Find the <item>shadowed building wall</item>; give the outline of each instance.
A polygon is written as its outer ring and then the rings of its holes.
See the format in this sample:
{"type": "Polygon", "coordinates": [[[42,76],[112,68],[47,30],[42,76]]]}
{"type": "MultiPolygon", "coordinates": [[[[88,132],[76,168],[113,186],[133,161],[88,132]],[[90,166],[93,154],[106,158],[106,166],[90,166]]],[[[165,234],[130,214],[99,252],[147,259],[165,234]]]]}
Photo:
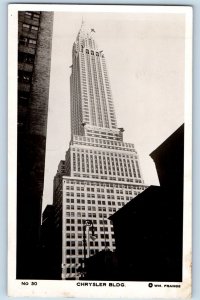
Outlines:
{"type": "Polygon", "coordinates": [[[37,278],[38,271],[37,264],[39,233],[41,218],[41,211],[44,176],[46,142],[47,120],[49,92],[52,35],[53,19],[53,12],[42,12],[24,11],[19,13],[18,34],[18,147],[17,160],[18,164],[17,173],[17,267],[17,279],[27,278],[37,278]]]}
{"type": "Polygon", "coordinates": [[[41,240],[40,263],[40,269],[41,271],[39,280],[40,279],[53,280],[60,279],[61,265],[61,256],[62,252],[61,245],[62,241],[61,240],[62,234],[60,228],[56,227],[55,220],[55,211],[53,205],[47,205],[42,215],[41,237],[40,242],[41,240]]]}
{"type": "Polygon", "coordinates": [[[145,281],[161,281],[182,282],[182,249],[183,227],[183,172],[184,150],[184,126],[182,125],[154,151],[149,155],[154,159],[161,186],[151,186],[149,187],[110,217],[113,223],[116,243],[116,254],[118,259],[119,269],[119,276],[118,280],[145,281]]]}

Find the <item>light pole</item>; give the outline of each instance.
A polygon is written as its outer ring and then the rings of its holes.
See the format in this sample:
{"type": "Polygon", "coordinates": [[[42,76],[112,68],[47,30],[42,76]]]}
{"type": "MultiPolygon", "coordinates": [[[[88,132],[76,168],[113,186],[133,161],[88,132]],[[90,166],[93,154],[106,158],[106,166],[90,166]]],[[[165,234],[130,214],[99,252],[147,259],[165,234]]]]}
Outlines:
{"type": "MultiPolygon", "coordinates": [[[[87,219],[88,220],[83,220],[83,248],[84,260],[83,258],[84,264],[84,269],[86,265],[86,256],[87,252],[86,247],[86,229],[87,227],[91,227],[92,234],[91,236],[93,240],[97,237],[96,236],[94,233],[94,228],[93,223],[92,221],[87,219]]],[[[89,240],[88,238],[88,242],[89,244],[89,240]]],[[[89,246],[88,244],[88,248],[89,250],[89,246]]]]}
{"type": "MultiPolygon", "coordinates": [[[[91,228],[92,233],[91,237],[93,241],[94,240],[96,239],[96,235],[94,233],[94,228],[93,223],[92,221],[87,219],[88,220],[83,220],[83,261],[81,261],[81,265],[78,269],[78,273],[79,271],[81,274],[81,278],[79,279],[84,279],[86,272],[86,258],[87,254],[86,243],[86,228],[89,227],[91,228]]],[[[88,239],[88,243],[89,243],[89,237],[88,239]]],[[[89,249],[89,245],[88,244],[88,249],[89,249]]]]}

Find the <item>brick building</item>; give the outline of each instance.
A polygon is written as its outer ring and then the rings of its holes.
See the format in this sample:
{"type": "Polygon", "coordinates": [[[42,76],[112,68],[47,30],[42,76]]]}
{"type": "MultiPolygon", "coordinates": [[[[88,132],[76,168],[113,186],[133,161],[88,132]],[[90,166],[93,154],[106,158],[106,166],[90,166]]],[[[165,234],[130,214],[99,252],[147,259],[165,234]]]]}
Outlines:
{"type": "Polygon", "coordinates": [[[41,216],[41,210],[43,187],[44,177],[45,155],[49,90],[51,52],[53,17],[53,12],[24,11],[20,11],[18,17],[18,124],[17,171],[17,276],[18,279],[27,278],[37,278],[37,269],[36,265],[38,249],[37,249],[41,216]]]}

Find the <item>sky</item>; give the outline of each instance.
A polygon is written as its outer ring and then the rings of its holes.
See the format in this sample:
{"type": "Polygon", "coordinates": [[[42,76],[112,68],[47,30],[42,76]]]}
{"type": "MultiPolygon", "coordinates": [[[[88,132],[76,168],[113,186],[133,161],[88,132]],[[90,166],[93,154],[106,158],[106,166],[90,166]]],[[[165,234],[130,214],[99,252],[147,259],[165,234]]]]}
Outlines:
{"type": "Polygon", "coordinates": [[[72,63],[72,45],[75,40],[83,18],[88,27],[95,29],[95,39],[100,50],[104,50],[110,81],[117,120],[117,126],[125,128],[124,141],[133,143],[139,155],[141,170],[146,185],[158,185],[159,183],[154,163],[149,155],[154,150],[184,122],[184,70],[185,20],[183,14],[155,14],[151,13],[145,14],[125,13],[80,13],[56,12],[54,16],[50,84],[46,153],[44,189],[43,198],[43,209],[48,204],[52,204],[53,196],[53,179],[56,173],[59,161],[63,159],[69,146],[70,138],[70,75],[71,71],[69,67],[72,63]]]}

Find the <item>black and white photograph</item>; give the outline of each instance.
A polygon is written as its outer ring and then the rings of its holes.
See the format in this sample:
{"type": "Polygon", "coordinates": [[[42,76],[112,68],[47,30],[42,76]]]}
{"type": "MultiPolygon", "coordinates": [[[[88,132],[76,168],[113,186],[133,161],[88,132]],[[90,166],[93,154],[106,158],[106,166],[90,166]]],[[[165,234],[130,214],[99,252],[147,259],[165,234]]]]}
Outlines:
{"type": "Polygon", "coordinates": [[[122,297],[126,298],[141,297],[185,298],[191,296],[191,259],[192,247],[191,237],[192,133],[192,8],[181,6],[76,5],[18,5],[9,6],[9,139],[8,244],[8,292],[9,296],[78,297],[122,297]]]}

